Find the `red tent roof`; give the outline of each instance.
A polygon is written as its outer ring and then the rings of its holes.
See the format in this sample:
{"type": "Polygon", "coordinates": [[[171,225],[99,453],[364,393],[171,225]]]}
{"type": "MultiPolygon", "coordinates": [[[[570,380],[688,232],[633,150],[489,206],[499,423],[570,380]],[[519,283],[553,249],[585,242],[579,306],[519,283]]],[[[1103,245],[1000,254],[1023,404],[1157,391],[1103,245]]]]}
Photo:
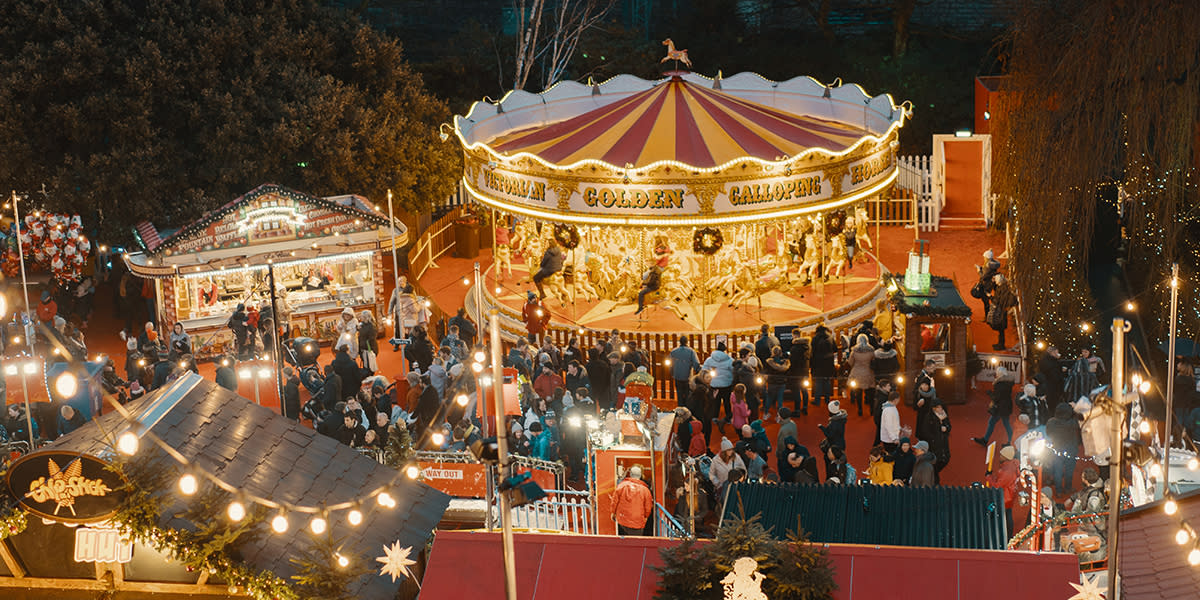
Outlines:
{"type": "Polygon", "coordinates": [[[601,160],[613,165],[639,167],[662,161],[674,161],[701,168],[713,167],[746,157],[777,161],[816,147],[837,153],[844,150],[869,133],[860,128],[836,121],[789,113],[674,77],[666,82],[607,105],[559,122],[506,134],[489,142],[496,152],[506,155],[528,153],[554,164],[570,164],[586,159],[601,160]]]}
{"type": "MultiPolygon", "coordinates": [[[[1075,592],[1068,582],[1079,582],[1078,560],[1074,554],[843,545],[831,544],[827,547],[835,570],[835,600],[876,600],[880,598],[925,598],[941,600],[1061,600],[1075,592]]],[[[596,599],[649,600],[653,598],[659,575],[651,567],[661,565],[659,550],[680,542],[666,539],[538,534],[515,534],[517,595],[520,600],[596,599]]],[[[422,598],[504,598],[504,580],[500,534],[479,532],[438,531],[422,583],[422,598]]]]}

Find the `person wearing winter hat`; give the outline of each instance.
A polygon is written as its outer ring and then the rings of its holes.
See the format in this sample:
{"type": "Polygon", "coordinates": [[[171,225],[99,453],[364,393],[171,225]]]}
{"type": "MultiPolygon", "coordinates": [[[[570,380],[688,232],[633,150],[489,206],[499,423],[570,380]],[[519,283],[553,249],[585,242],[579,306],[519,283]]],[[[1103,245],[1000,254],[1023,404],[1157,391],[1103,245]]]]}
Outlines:
{"type": "Polygon", "coordinates": [[[1014,526],[1012,508],[1017,495],[1016,485],[1019,473],[1019,463],[1015,460],[1016,454],[1015,447],[1006,444],[998,453],[1000,460],[994,467],[989,469],[986,475],[986,480],[990,487],[1001,489],[1004,496],[1005,514],[1007,530],[1006,538],[1014,534],[1014,526]]]}
{"type": "Polygon", "coordinates": [[[976,265],[977,272],[979,273],[979,279],[971,290],[971,295],[976,298],[980,299],[984,307],[983,315],[986,317],[989,313],[991,305],[991,296],[995,287],[993,276],[997,274],[1001,267],[1000,262],[995,259],[993,251],[989,249],[983,253],[984,265],[976,265]]]}
{"type": "Polygon", "coordinates": [[[733,442],[723,436],[720,445],[720,452],[712,458],[709,470],[709,477],[720,498],[728,479],[728,475],[731,470],[738,468],[745,470],[745,463],[735,452],[733,442]]]}
{"type": "Polygon", "coordinates": [[[828,447],[837,447],[844,450],[846,446],[845,437],[845,430],[847,419],[847,413],[840,407],[840,402],[836,400],[832,400],[826,405],[829,413],[829,419],[827,424],[819,424],[818,427],[825,436],[825,440],[821,443],[823,452],[828,447]]]}
{"type": "Polygon", "coordinates": [[[1023,386],[1022,394],[1016,400],[1016,404],[1021,413],[1017,419],[1031,430],[1043,426],[1049,417],[1046,400],[1038,395],[1037,386],[1032,383],[1028,383],[1023,386]]]}
{"type": "Polygon", "coordinates": [[[936,477],[934,465],[936,458],[929,450],[929,442],[922,440],[916,443],[913,447],[916,458],[911,479],[911,487],[934,487],[936,484],[936,477]]]}
{"type": "Polygon", "coordinates": [[[915,456],[908,437],[901,437],[899,440],[899,446],[893,454],[893,474],[894,480],[907,484],[912,475],[916,460],[915,456]]]}

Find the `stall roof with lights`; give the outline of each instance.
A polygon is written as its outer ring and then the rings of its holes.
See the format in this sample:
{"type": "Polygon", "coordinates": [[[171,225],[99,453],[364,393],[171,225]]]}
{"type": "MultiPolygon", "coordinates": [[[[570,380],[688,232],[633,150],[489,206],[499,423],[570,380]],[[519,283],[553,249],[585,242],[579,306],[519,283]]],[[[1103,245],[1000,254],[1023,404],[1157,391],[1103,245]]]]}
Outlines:
{"type": "MultiPolygon", "coordinates": [[[[247,496],[263,497],[288,507],[330,507],[328,535],[343,539],[343,553],[376,566],[369,574],[352,581],[347,590],[356,598],[386,600],[393,598],[400,584],[379,573],[374,558],[384,554],[383,548],[397,543],[418,555],[432,534],[449,502],[448,496],[367,457],[344,445],[222,388],[190,372],[168,386],[124,407],[142,426],[133,428],[122,414],[109,412],[49,445],[38,452],[71,452],[107,460],[112,458],[113,440],[128,430],[143,438],[138,453],[172,480],[187,469],[148,439],[151,433],[198,468],[215,475],[247,496]],[[362,501],[364,521],[355,528],[346,523],[345,510],[332,510],[342,503],[362,501]],[[398,502],[395,508],[376,507],[375,494],[383,488],[398,502]]],[[[288,582],[298,569],[291,560],[309,548],[311,536],[304,524],[311,515],[293,511],[289,530],[281,535],[269,531],[266,521],[256,526],[264,529],[241,547],[241,562],[257,571],[265,570],[288,582]]],[[[195,525],[180,517],[184,501],[174,494],[174,486],[167,486],[172,499],[161,513],[160,527],[191,530],[195,525]]],[[[20,582],[0,577],[0,586],[20,587],[20,582]]]]}
{"type": "Polygon", "coordinates": [[[163,278],[204,274],[235,269],[264,268],[268,264],[282,265],[343,257],[348,254],[365,254],[389,248],[394,241],[398,248],[407,243],[407,229],[398,219],[390,229],[388,217],[360,196],[348,195],[321,198],[274,184],[263,184],[181,228],[164,235],[148,220],[134,226],[135,237],[145,251],[125,256],[131,271],[142,277],[163,278]]]}

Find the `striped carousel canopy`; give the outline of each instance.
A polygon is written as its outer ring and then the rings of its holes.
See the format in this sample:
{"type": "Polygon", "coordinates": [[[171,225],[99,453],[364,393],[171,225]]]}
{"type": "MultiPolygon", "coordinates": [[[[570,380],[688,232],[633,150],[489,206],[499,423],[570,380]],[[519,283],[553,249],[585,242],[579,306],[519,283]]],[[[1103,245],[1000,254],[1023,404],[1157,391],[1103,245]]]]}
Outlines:
{"type": "Polygon", "coordinates": [[[568,164],[587,159],[600,160],[613,165],[637,168],[666,160],[701,168],[708,168],[746,157],[778,161],[818,148],[834,153],[842,152],[871,133],[843,122],[787,112],[699,85],[676,76],[615,102],[557,122],[504,134],[489,143],[495,152],[508,156],[523,153],[532,154],[549,163],[568,164]]]}

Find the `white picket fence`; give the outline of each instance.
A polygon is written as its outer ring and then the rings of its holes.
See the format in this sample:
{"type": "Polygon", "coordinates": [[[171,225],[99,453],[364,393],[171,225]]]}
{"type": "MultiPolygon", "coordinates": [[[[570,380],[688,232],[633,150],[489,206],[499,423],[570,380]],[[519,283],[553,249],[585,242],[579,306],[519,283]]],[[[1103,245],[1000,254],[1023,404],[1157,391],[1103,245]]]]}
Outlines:
{"type": "Polygon", "coordinates": [[[899,173],[893,188],[893,197],[915,199],[917,215],[916,221],[920,231],[938,231],[942,202],[934,193],[932,170],[932,157],[928,155],[921,156],[897,156],[897,165],[899,173]]]}

